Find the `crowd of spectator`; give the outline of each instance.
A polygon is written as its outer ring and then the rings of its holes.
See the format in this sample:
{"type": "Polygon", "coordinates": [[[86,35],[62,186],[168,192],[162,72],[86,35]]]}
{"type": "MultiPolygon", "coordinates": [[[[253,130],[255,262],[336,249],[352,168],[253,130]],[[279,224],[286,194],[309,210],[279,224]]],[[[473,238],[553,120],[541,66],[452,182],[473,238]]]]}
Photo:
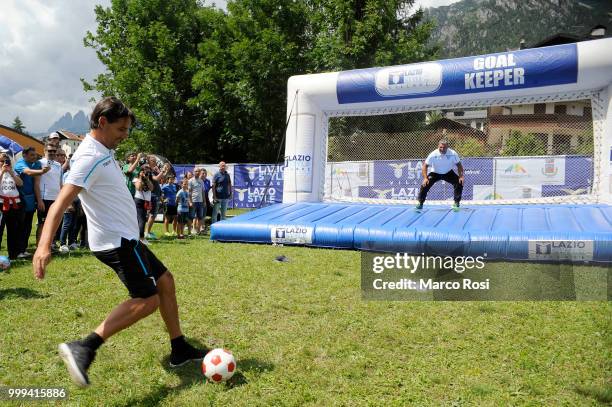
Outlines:
{"type": "MultiPolygon", "coordinates": [[[[208,231],[208,225],[219,219],[225,219],[227,206],[232,191],[231,180],[224,162],[219,163],[219,171],[209,180],[206,169],[196,167],[193,173],[187,172],[179,181],[171,164],[152,154],[129,153],[122,168],[127,187],[132,194],[137,211],[140,239],[145,244],[158,238],[152,229],[158,214],[163,213],[165,236],[183,239],[189,235],[205,235],[208,231]]],[[[15,161],[8,151],[0,152],[0,202],[2,206],[0,228],[0,243],[5,233],[8,257],[12,260],[29,258],[28,246],[33,227],[34,215],[36,214],[36,241],[37,245],[49,209],[58,196],[64,180],[70,171],[70,161],[61,147],[59,133],[53,132],[49,137],[44,147],[44,156],[40,157],[33,146],[22,150],[21,158],[15,161]]],[[[64,213],[62,223],[56,233],[51,250],[55,252],[66,253],[72,250],[87,248],[87,224],[85,214],[77,196],[64,213]]]]}
{"type": "Polygon", "coordinates": [[[208,178],[207,169],[196,167],[193,172],[187,172],[179,181],[171,164],[163,161],[158,156],[132,152],[127,154],[123,172],[128,188],[132,194],[137,210],[140,238],[145,245],[158,238],[152,230],[153,225],[158,214],[163,213],[165,236],[183,239],[188,235],[205,235],[208,231],[208,224],[213,223],[218,219],[225,219],[226,215],[227,203],[231,196],[231,178],[227,172],[225,162],[219,163],[219,171],[213,176],[212,180],[208,178]],[[209,200],[212,191],[212,202],[209,200]]]}

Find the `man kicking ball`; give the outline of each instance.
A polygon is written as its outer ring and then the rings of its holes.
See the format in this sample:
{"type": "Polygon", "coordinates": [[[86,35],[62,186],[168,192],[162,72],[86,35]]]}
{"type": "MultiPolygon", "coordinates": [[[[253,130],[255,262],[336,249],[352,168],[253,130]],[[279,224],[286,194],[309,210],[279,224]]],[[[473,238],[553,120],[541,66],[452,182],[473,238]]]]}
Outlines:
{"type": "Polygon", "coordinates": [[[454,201],[453,210],[458,211],[462,195],[464,179],[464,171],[458,153],[448,147],[448,141],[444,139],[439,141],[438,148],[429,154],[429,155],[423,163],[422,170],[423,179],[418,198],[419,203],[416,208],[417,212],[421,210],[431,187],[439,180],[443,180],[453,185],[454,189],[454,201]],[[458,174],[452,169],[457,168],[458,174]]]}
{"type": "Polygon", "coordinates": [[[146,246],[138,241],[139,231],[134,201],[127,187],[119,164],[114,157],[114,149],[128,137],[130,127],[135,123],[135,115],[116,97],[107,97],[100,101],[93,110],[90,121],[91,130],[72,157],[71,169],[55,202],[50,208],[33,261],[34,276],[38,279],[44,279],[45,269],[51,260],[50,247],[57,228],[65,210],[78,194],[87,218],[89,246],[98,259],[113,269],[128,290],[131,298],[115,307],[101,324],[93,332],[83,339],[59,345],[59,352],[73,380],[80,386],[86,386],[90,383],[87,371],[95,356],[97,350],[108,338],[154,312],[158,308],[169,333],[171,349],[170,367],[180,366],[188,361],[203,358],[208,351],[194,348],[186,342],[181,331],[173,276],[146,246]]]}

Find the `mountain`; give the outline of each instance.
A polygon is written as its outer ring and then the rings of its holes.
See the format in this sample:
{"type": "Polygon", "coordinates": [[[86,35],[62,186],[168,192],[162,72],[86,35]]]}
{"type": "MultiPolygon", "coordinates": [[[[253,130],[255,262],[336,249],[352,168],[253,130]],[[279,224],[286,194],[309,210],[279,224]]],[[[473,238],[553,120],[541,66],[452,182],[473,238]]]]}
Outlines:
{"type": "Polygon", "coordinates": [[[89,129],[89,122],[86,115],[83,111],[79,111],[73,116],[68,112],[49,127],[48,132],[51,132],[62,129],[70,131],[77,134],[85,134],[89,129]]]}
{"type": "Polygon", "coordinates": [[[600,24],[608,27],[608,33],[612,28],[612,2],[605,0],[463,0],[451,5],[424,9],[425,15],[437,24],[431,40],[441,46],[440,58],[451,58],[506,51],[510,49],[518,49],[522,38],[528,47],[558,33],[562,33],[583,36],[593,27],[600,24]]]}

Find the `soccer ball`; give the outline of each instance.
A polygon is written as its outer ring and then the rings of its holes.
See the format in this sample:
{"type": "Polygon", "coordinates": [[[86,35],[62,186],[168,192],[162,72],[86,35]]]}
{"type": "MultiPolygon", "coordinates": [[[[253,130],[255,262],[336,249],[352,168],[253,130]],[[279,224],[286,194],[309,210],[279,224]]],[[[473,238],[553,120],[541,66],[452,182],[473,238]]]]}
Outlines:
{"type": "Polygon", "coordinates": [[[10,266],[11,263],[9,258],[6,256],[0,256],[0,270],[7,270],[10,266]]]}
{"type": "Polygon", "coordinates": [[[236,363],[234,357],[230,351],[226,349],[216,348],[207,353],[202,362],[202,372],[209,380],[216,383],[226,381],[232,377],[236,369],[236,363]]]}

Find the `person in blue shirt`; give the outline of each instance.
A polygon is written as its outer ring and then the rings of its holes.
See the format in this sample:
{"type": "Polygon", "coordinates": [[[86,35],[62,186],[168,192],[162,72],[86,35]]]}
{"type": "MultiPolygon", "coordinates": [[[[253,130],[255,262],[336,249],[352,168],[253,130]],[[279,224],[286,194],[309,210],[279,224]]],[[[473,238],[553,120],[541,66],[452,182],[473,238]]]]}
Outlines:
{"type": "Polygon", "coordinates": [[[33,147],[26,147],[22,152],[22,158],[15,163],[14,170],[19,175],[23,182],[20,192],[24,207],[24,219],[22,229],[23,233],[20,240],[18,258],[26,258],[31,255],[26,251],[29,239],[31,233],[33,217],[36,210],[45,211],[45,206],[40,191],[40,176],[46,173],[50,170],[50,165],[43,168],[38,160],[38,154],[33,147]]]}
{"type": "Polygon", "coordinates": [[[231,197],[232,189],[230,174],[226,170],[226,163],[222,161],[219,164],[219,171],[213,176],[213,207],[211,223],[216,222],[218,213],[220,212],[221,220],[226,219],[226,212],[228,203],[231,197]]]}
{"type": "Polygon", "coordinates": [[[170,174],[167,179],[167,183],[165,183],[161,186],[162,196],[165,203],[164,222],[165,236],[172,236],[176,234],[176,226],[177,204],[176,197],[178,190],[178,186],[175,182],[175,178],[174,175],[170,174]],[[173,232],[169,232],[168,225],[173,225],[173,232]]]}
{"type": "MultiPolygon", "coordinates": [[[[207,170],[202,168],[201,175],[201,179],[203,180],[204,200],[206,206],[205,209],[204,218],[209,215],[212,219],[212,205],[210,201],[209,194],[210,189],[211,191],[211,181],[207,177],[207,170]]],[[[203,228],[205,233],[207,228],[206,223],[206,219],[203,219],[203,228]]]]}
{"type": "Polygon", "coordinates": [[[185,239],[184,230],[185,226],[189,224],[189,201],[190,197],[189,190],[189,180],[185,177],[182,182],[182,189],[177,193],[176,198],[177,208],[178,222],[177,239],[185,239]]]}

